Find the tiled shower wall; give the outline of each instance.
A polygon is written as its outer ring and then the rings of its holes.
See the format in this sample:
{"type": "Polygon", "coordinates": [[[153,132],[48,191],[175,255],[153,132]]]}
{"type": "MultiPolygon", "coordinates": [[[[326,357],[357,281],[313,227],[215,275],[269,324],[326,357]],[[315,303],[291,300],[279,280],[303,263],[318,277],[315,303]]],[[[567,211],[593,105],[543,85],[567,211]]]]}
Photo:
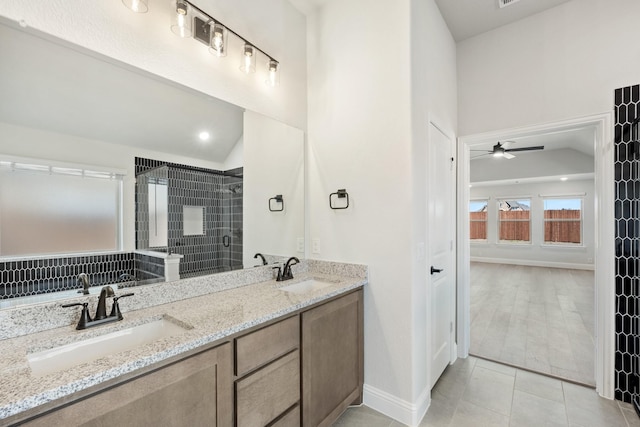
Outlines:
{"type": "MultiPolygon", "coordinates": [[[[168,247],[164,249],[184,256],[180,263],[181,278],[242,268],[242,168],[225,172],[135,157],[136,175],[164,165],[168,166],[168,198],[169,202],[168,213],[168,247]],[[202,206],[205,210],[204,235],[183,236],[183,208],[185,206],[202,206]]],[[[148,229],[148,224],[144,223],[144,215],[139,215],[136,220],[136,248],[146,249],[144,233],[140,231],[148,229]]],[[[143,199],[136,201],[136,212],[144,211],[143,199]]]]}
{"type": "Polygon", "coordinates": [[[616,256],[615,290],[616,294],[616,311],[615,398],[627,402],[638,401],[638,353],[640,340],[638,334],[638,264],[640,229],[639,211],[640,191],[638,136],[638,120],[640,120],[640,85],[636,85],[615,90],[615,176],[616,256]]]}

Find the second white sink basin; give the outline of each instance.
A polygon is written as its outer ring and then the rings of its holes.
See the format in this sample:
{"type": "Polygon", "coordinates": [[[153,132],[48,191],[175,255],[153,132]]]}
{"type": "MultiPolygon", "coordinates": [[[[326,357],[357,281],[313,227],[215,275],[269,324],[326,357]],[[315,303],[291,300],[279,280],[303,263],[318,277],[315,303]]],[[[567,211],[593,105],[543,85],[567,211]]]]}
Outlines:
{"type": "Polygon", "coordinates": [[[27,355],[28,362],[34,375],[40,376],[59,371],[112,354],[132,349],[159,339],[177,334],[186,330],[186,329],[167,319],[163,318],[129,328],[59,346],[27,355]]]}
{"type": "Polygon", "coordinates": [[[286,292],[299,294],[318,290],[332,285],[335,283],[314,279],[310,279],[279,288],[279,290],[286,292]]]}

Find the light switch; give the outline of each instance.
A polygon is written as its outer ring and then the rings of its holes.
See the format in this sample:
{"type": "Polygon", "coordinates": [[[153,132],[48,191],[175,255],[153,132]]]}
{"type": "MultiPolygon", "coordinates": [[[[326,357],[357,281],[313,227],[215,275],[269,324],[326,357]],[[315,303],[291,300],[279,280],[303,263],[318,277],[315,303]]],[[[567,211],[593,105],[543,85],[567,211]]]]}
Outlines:
{"type": "Polygon", "coordinates": [[[304,252],[304,238],[297,238],[297,252],[302,253],[304,252]]]}
{"type": "Polygon", "coordinates": [[[312,241],[312,253],[317,254],[321,253],[320,252],[320,239],[318,238],[314,238],[312,241]]]}

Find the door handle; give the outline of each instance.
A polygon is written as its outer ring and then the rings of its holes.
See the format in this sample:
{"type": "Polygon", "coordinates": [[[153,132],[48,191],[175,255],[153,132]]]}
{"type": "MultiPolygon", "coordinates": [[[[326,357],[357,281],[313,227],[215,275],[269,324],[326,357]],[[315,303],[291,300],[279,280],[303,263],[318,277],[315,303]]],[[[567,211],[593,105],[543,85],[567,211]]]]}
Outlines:
{"type": "Polygon", "coordinates": [[[443,271],[443,269],[440,269],[434,268],[432,265],[430,269],[430,274],[433,275],[435,273],[439,273],[443,271]]]}
{"type": "Polygon", "coordinates": [[[226,235],[224,236],[223,237],[223,246],[225,247],[229,247],[230,245],[230,236],[226,235]]]}

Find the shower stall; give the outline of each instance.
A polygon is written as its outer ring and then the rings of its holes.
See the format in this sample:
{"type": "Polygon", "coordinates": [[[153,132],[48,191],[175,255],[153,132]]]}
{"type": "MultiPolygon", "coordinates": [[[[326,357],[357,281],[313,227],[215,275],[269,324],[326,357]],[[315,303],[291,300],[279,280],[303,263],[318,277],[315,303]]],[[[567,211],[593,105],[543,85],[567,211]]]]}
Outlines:
{"type": "Polygon", "coordinates": [[[136,248],[157,251],[182,254],[184,258],[180,262],[180,277],[184,278],[242,268],[242,238],[243,182],[242,167],[226,172],[146,159],[136,158],[136,248]]]}

